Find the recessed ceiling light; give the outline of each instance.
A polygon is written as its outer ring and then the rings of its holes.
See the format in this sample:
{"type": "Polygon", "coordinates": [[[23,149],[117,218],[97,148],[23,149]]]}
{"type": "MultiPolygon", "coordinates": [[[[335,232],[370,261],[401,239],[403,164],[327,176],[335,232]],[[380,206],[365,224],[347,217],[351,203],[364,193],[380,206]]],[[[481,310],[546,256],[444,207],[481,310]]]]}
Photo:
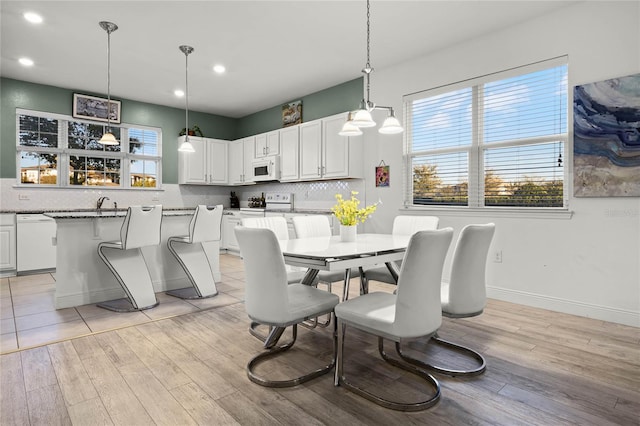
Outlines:
{"type": "Polygon", "coordinates": [[[183,97],[185,95],[184,91],[180,90],[175,90],[174,92],[175,96],[179,97],[183,97]]]}
{"type": "Polygon", "coordinates": [[[214,72],[221,74],[225,72],[226,70],[225,66],[223,65],[218,64],[213,67],[214,72]]]}
{"type": "Polygon", "coordinates": [[[32,66],[34,65],[34,61],[28,58],[24,57],[19,59],[19,63],[23,65],[24,66],[32,66]]]}
{"type": "Polygon", "coordinates": [[[38,24],[43,22],[43,18],[39,15],[35,13],[31,12],[27,12],[23,14],[24,18],[28,21],[35,24],[38,24]]]}

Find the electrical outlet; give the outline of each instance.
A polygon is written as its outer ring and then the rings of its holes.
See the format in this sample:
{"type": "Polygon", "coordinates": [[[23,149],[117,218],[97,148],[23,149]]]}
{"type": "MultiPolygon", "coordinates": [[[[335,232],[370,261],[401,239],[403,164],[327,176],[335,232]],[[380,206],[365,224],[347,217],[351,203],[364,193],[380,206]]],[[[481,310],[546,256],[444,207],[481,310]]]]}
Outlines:
{"type": "Polygon", "coordinates": [[[495,264],[496,263],[502,263],[502,251],[500,250],[496,250],[498,251],[495,251],[493,260],[495,264]]]}
{"type": "Polygon", "coordinates": [[[29,200],[29,198],[28,194],[19,194],[19,200],[29,200]]]}

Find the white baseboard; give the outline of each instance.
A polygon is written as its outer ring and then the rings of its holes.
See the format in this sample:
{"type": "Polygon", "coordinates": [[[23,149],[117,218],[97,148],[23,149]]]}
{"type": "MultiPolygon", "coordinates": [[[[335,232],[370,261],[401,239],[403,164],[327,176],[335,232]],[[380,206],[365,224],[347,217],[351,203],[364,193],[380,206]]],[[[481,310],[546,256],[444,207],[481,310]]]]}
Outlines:
{"type": "Polygon", "coordinates": [[[62,295],[56,295],[55,302],[56,309],[60,309],[74,307],[122,298],[127,296],[121,287],[120,287],[103,290],[62,295]]]}
{"type": "Polygon", "coordinates": [[[640,311],[625,310],[603,306],[584,303],[531,293],[508,289],[487,286],[487,297],[519,304],[575,315],[607,321],[631,326],[640,327],[640,311]]]}

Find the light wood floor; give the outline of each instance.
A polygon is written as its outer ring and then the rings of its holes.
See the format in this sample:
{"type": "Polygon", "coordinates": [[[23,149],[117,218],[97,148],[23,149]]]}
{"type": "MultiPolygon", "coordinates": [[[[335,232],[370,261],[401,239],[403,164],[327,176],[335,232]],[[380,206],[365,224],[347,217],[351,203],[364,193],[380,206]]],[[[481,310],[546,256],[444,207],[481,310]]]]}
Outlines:
{"type": "MultiPolygon", "coordinates": [[[[640,331],[636,328],[490,300],[484,314],[473,319],[444,320],[440,336],[470,345],[484,353],[489,364],[485,375],[467,379],[437,376],[442,386],[442,398],[436,406],[419,413],[401,413],[379,407],[341,388],[334,388],[332,374],[294,388],[275,390],[253,384],[246,378],[245,365],[251,356],[261,351],[260,342],[246,332],[249,324],[242,302],[135,325],[7,354],[0,356],[0,425],[112,424],[131,425],[156,424],[183,425],[189,424],[298,425],[430,424],[545,425],[573,424],[588,425],[638,425],[640,417],[640,331]]],[[[355,382],[406,400],[419,398],[420,383],[379,360],[375,338],[347,328],[345,373],[355,382]]],[[[296,375],[331,358],[331,329],[301,330],[294,348],[280,360],[261,366],[261,372],[275,378],[296,375]]],[[[425,357],[458,366],[464,363],[456,356],[419,341],[409,344],[425,357]]],[[[243,280],[242,263],[231,256],[223,256],[223,276],[243,280]]],[[[392,287],[372,284],[372,290],[392,291],[392,287]]]]}

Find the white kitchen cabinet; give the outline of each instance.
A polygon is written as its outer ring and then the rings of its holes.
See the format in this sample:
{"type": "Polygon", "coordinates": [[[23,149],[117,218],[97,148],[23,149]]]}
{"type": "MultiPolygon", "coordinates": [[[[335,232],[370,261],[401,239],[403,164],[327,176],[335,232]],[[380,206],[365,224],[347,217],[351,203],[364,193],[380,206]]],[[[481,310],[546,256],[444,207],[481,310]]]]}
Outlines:
{"type": "Polygon", "coordinates": [[[254,184],[252,170],[252,161],[254,157],[254,153],[255,137],[249,137],[243,139],[229,142],[229,160],[228,164],[229,170],[228,175],[229,185],[241,185],[254,184]]]}
{"type": "Polygon", "coordinates": [[[12,214],[0,214],[0,276],[13,275],[16,268],[16,229],[15,214],[11,213],[12,214]]]}
{"type": "Polygon", "coordinates": [[[338,134],[347,118],[347,112],[300,125],[300,180],[311,180],[345,178],[363,178],[362,156],[363,137],[345,137],[338,134]]]}
{"type": "Polygon", "coordinates": [[[235,233],[235,227],[239,225],[241,221],[240,216],[235,214],[229,215],[224,215],[222,221],[222,247],[228,251],[232,251],[239,252],[239,247],[235,233]]]}
{"type": "MultiPolygon", "coordinates": [[[[191,153],[179,152],[179,184],[225,185],[228,183],[227,166],[227,157],[228,142],[223,140],[195,137],[188,137],[196,152],[191,153]]],[[[185,139],[181,136],[178,141],[178,146],[185,139]]]]}
{"type": "Polygon", "coordinates": [[[280,130],[273,131],[261,134],[255,136],[255,148],[254,157],[258,158],[280,154],[280,130]]]}
{"type": "Polygon", "coordinates": [[[291,126],[280,130],[280,143],[281,147],[280,162],[281,172],[280,181],[296,181],[300,179],[299,166],[299,126],[291,126]]]}

